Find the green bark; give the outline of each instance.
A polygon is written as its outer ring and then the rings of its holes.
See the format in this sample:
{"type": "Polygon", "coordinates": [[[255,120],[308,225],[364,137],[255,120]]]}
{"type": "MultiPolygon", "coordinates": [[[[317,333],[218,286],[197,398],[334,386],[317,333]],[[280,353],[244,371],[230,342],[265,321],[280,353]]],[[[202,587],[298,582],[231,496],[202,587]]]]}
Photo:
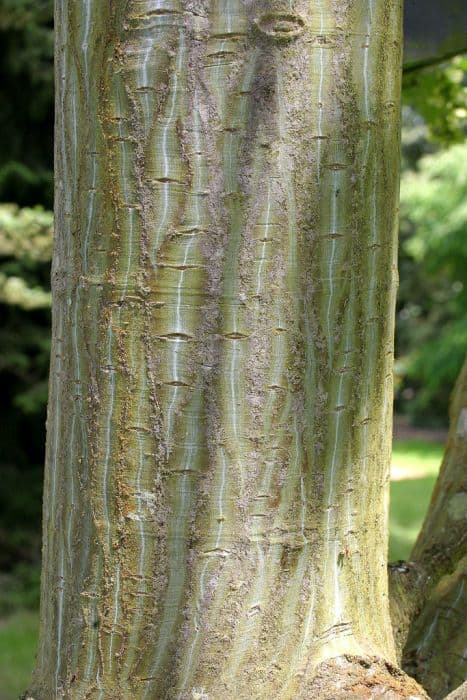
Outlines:
{"type": "Polygon", "coordinates": [[[401,697],[418,697],[416,686],[393,669],[395,651],[389,616],[386,567],[398,185],[401,9],[399,0],[265,2],[152,0],[97,2],[93,0],[61,0],[56,7],[57,43],[56,235],[53,270],[53,343],[45,493],[41,636],[32,695],[36,698],[180,698],[336,698],[361,683],[361,698],[391,687],[401,697]]]}

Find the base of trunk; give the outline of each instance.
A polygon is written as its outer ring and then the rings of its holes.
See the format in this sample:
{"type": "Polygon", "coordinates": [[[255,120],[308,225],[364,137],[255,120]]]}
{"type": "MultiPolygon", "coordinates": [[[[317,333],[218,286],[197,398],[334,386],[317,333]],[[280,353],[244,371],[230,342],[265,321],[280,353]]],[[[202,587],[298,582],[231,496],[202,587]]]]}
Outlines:
{"type": "MultiPolygon", "coordinates": [[[[428,695],[418,683],[399,669],[381,658],[373,657],[359,657],[346,655],[333,658],[321,663],[314,670],[310,678],[306,679],[306,671],[302,678],[296,680],[293,690],[290,686],[285,692],[277,687],[277,694],[273,693],[274,700],[371,700],[375,699],[396,700],[430,700],[428,695]]],[[[208,686],[180,694],[175,690],[163,695],[166,700],[221,700],[217,691],[212,692],[208,686]]],[[[256,684],[248,690],[223,693],[222,700],[265,700],[271,698],[271,693],[263,694],[256,684]]],[[[60,698],[95,700],[102,698],[102,694],[95,685],[86,690],[82,688],[78,693],[70,688],[68,692],[55,696],[53,700],[60,698]]],[[[41,691],[36,688],[34,692],[27,693],[23,696],[24,700],[52,700],[50,693],[41,691]]],[[[104,695],[107,700],[134,700],[135,696],[117,692],[104,695]]],[[[156,700],[163,696],[149,696],[156,700]]]]}
{"type": "Polygon", "coordinates": [[[324,662],[317,668],[312,681],[303,688],[296,697],[296,700],[361,700],[381,698],[389,700],[424,700],[429,698],[425,691],[411,678],[398,668],[381,659],[370,657],[365,658],[346,656],[342,656],[324,662]]]}

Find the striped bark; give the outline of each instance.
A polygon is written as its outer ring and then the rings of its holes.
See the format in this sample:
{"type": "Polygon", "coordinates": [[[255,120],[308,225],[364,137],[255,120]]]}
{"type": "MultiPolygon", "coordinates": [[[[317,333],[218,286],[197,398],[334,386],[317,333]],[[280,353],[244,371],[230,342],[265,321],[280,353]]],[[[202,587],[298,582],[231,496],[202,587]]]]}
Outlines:
{"type": "MultiPolygon", "coordinates": [[[[398,193],[401,0],[248,1],[234,0],[58,0],[56,7],[57,43],[56,236],[53,269],[53,342],[45,493],[41,636],[32,694],[36,699],[289,698],[322,697],[334,658],[378,659],[389,665],[396,659],[389,616],[386,569],[388,473],[391,429],[394,297],[396,284],[396,217],[398,193]]],[[[380,671],[368,675],[368,688],[388,681],[380,671]]]]}

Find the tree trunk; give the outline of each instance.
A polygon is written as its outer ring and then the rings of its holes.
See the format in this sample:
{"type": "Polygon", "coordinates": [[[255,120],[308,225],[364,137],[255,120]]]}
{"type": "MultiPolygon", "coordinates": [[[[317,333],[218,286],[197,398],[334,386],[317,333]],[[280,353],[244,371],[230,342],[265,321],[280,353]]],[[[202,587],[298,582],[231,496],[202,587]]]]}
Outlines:
{"type": "Polygon", "coordinates": [[[391,568],[392,614],[396,639],[403,654],[404,667],[422,683],[434,700],[438,700],[461,684],[465,678],[467,669],[465,654],[467,632],[463,621],[467,600],[465,586],[467,574],[467,535],[465,524],[467,509],[467,358],[453,390],[450,411],[450,429],[442,466],[425,522],[410,557],[411,561],[391,568]]]}
{"type": "Polygon", "coordinates": [[[394,668],[396,656],[389,615],[386,567],[388,482],[391,430],[394,296],[396,284],[396,219],[398,192],[401,0],[318,0],[312,3],[154,0],[59,0],[56,7],[57,43],[56,237],[53,269],[54,321],[45,495],[41,635],[32,695],[38,699],[281,698],[426,697],[416,684],[394,668]]]}

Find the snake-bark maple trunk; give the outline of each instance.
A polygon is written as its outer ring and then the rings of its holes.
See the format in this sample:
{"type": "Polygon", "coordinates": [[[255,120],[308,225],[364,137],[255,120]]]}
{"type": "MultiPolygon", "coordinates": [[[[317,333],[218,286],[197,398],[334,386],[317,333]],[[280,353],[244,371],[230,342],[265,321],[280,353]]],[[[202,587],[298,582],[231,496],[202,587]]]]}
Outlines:
{"type": "Polygon", "coordinates": [[[33,693],[36,698],[308,698],[317,665],[339,655],[395,658],[386,591],[387,494],[391,428],[394,297],[396,285],[396,220],[398,193],[401,0],[327,0],[305,1],[175,0],[57,0],[56,235],[53,271],[53,342],[45,493],[41,636],[33,693]]]}

